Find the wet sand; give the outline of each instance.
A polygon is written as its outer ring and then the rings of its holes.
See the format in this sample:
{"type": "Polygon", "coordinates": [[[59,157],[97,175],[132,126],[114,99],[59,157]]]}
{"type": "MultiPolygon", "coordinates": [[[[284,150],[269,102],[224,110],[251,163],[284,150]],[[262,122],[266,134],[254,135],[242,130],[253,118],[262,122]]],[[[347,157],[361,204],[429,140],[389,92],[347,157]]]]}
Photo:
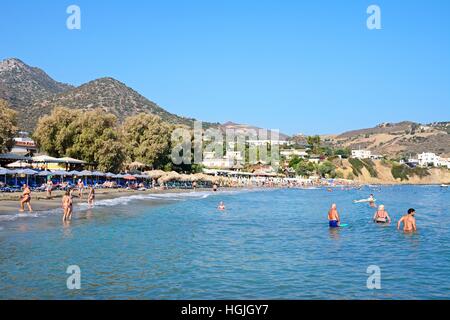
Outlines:
{"type": "MultiPolygon", "coordinates": [[[[152,189],[144,191],[140,191],[120,189],[96,189],[96,201],[101,200],[119,198],[133,195],[148,194],[174,193],[189,192],[194,192],[193,189],[174,189],[166,190],[152,189]]],[[[34,212],[46,211],[62,207],[61,206],[61,201],[65,191],[53,191],[51,199],[48,199],[45,192],[32,192],[31,197],[32,195],[31,205],[34,212]]],[[[20,204],[19,200],[22,193],[0,193],[0,215],[15,213],[19,213],[20,204]]],[[[83,198],[81,199],[77,198],[78,193],[75,191],[74,198],[74,204],[87,203],[88,190],[83,193],[83,198]]],[[[195,191],[212,191],[212,189],[196,189],[195,191]]],[[[25,207],[25,213],[29,212],[26,205],[25,207]]]]}

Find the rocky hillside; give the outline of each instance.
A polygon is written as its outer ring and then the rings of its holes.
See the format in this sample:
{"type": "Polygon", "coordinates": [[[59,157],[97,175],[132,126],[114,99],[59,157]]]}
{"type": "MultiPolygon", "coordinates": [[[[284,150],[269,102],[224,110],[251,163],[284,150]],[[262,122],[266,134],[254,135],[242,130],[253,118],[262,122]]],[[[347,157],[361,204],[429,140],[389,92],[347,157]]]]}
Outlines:
{"type": "Polygon", "coordinates": [[[27,115],[30,105],[35,101],[49,97],[73,89],[73,86],[61,83],[54,80],[50,77],[42,70],[38,68],[28,66],[19,59],[7,59],[0,62],[0,99],[6,100],[10,106],[26,117],[19,123],[23,126],[27,123],[27,115]]]}
{"type": "MultiPolygon", "coordinates": [[[[246,134],[256,132],[256,134],[259,134],[260,130],[264,130],[264,129],[254,126],[245,124],[240,124],[229,121],[220,125],[220,129],[225,133],[228,130],[234,130],[235,132],[239,132],[243,134],[246,134]]],[[[279,133],[279,139],[282,140],[288,140],[289,136],[280,132],[279,133]]],[[[266,129],[265,130],[267,130],[267,135],[266,139],[270,139],[271,135],[271,131],[272,130],[266,129]]]]}
{"type": "Polygon", "coordinates": [[[62,106],[70,108],[84,109],[101,108],[108,112],[114,114],[120,119],[143,112],[154,114],[171,123],[190,125],[194,119],[184,118],[168,112],[153,102],[144,97],[134,90],[128,87],[124,84],[112,78],[101,78],[82,85],[78,87],[58,95],[55,95],[48,98],[39,100],[32,104],[30,108],[30,112],[36,119],[40,113],[48,114],[55,106],[62,106]]]}
{"type": "MultiPolygon", "coordinates": [[[[0,99],[6,100],[12,108],[19,112],[18,122],[21,129],[32,131],[40,117],[49,113],[57,106],[81,109],[90,109],[99,107],[114,114],[121,120],[128,116],[143,112],[157,115],[171,123],[191,126],[194,119],[178,116],[167,111],[119,81],[112,78],[103,78],[95,80],[77,87],[57,82],[40,69],[29,66],[17,59],[8,59],[0,62],[0,99]]],[[[219,124],[204,123],[205,127],[216,126],[219,124]]]]}
{"type": "Polygon", "coordinates": [[[450,122],[442,122],[427,124],[421,124],[407,121],[398,123],[383,123],[373,128],[350,131],[339,135],[329,136],[324,137],[324,140],[331,145],[343,147],[348,147],[353,149],[366,148],[370,150],[374,153],[392,156],[405,156],[414,155],[423,152],[432,152],[446,156],[450,156],[450,122]]]}
{"type": "Polygon", "coordinates": [[[335,163],[338,172],[342,173],[343,177],[365,184],[446,184],[450,184],[450,170],[443,168],[418,168],[412,169],[394,162],[379,160],[369,161],[371,160],[357,161],[352,162],[349,158],[342,160],[336,160],[335,163]]]}

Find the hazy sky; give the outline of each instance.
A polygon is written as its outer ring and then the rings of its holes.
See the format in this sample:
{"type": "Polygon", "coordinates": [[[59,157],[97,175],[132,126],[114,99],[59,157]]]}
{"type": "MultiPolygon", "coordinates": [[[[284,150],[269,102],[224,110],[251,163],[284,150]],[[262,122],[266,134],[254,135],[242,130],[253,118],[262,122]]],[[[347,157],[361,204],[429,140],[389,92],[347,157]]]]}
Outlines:
{"type": "Polygon", "coordinates": [[[0,58],[16,57],[31,65],[40,67],[57,80],[77,85],[104,76],[110,76],[118,79],[171,112],[208,121],[232,121],[279,129],[287,133],[332,133],[375,125],[381,122],[408,120],[423,122],[450,120],[450,1],[376,1],[348,0],[336,1],[265,0],[115,1],[66,1],[42,0],[38,1],[2,0],[0,11],[0,58]],[[66,29],[66,7],[76,3],[81,9],[81,30],[66,29]],[[370,30],[366,27],[367,7],[372,4],[380,5],[382,30],[370,30]]]}

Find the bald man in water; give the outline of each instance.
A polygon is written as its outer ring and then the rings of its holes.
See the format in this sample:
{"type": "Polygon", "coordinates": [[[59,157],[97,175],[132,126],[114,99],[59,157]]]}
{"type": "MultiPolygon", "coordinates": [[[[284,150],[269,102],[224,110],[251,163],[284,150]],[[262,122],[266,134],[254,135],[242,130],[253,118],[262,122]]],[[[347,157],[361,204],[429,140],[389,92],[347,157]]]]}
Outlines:
{"type": "Polygon", "coordinates": [[[415,210],[412,208],[408,210],[408,214],[403,216],[398,222],[397,227],[398,230],[400,230],[401,224],[402,223],[404,224],[403,231],[406,232],[413,232],[417,231],[415,215],[415,210]]]}
{"type": "Polygon", "coordinates": [[[340,218],[337,209],[337,205],[333,203],[328,213],[328,217],[329,223],[330,228],[335,228],[339,227],[340,223],[340,218]]]}

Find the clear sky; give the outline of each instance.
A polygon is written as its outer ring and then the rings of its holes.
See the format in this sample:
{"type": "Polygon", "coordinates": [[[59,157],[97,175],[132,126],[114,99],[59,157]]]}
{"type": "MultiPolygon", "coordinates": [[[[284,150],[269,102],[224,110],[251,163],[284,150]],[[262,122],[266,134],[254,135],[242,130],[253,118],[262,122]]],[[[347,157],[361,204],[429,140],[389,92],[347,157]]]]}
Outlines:
{"type": "Polygon", "coordinates": [[[308,0],[185,0],[123,1],[90,0],[54,1],[2,0],[0,8],[0,58],[16,57],[31,65],[40,67],[57,80],[77,85],[104,76],[116,78],[171,112],[208,121],[223,122],[230,120],[280,130],[287,133],[333,133],[376,125],[381,122],[408,120],[421,122],[450,121],[450,0],[371,1],[357,0],[308,0]],[[81,30],[67,30],[66,25],[66,7],[76,3],[81,9],[81,30]],[[370,30],[366,27],[367,7],[372,4],[380,5],[382,30],[370,30]]]}

